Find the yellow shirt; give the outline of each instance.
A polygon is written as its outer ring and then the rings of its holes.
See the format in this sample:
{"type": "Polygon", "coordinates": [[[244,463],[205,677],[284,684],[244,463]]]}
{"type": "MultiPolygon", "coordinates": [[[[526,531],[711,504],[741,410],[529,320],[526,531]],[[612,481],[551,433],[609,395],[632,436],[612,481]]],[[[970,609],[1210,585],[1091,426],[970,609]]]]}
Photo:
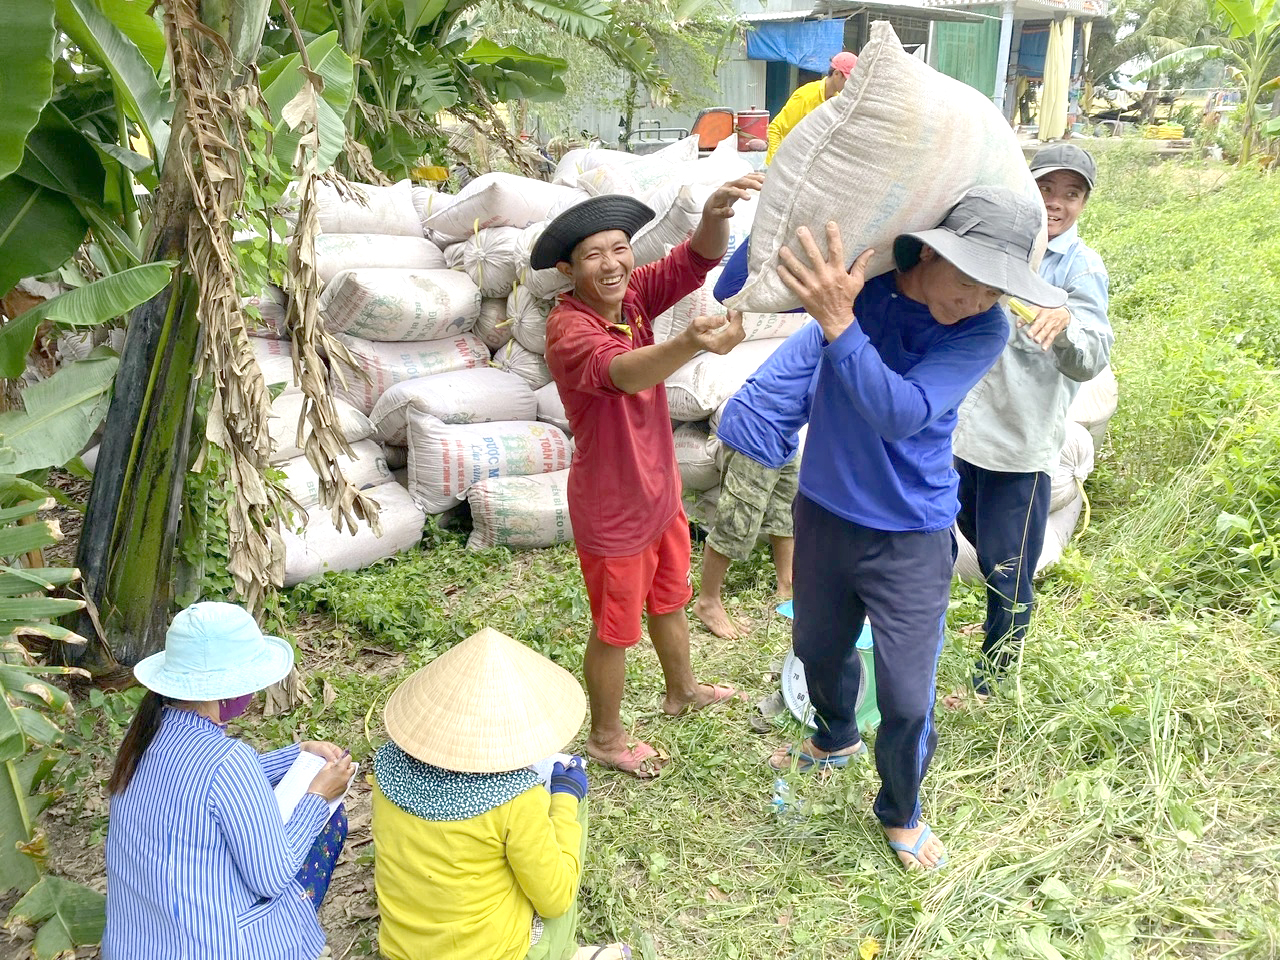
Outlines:
{"type": "Polygon", "coordinates": [[[803,118],[825,100],[825,77],[800,86],[790,97],[782,109],[770,123],[767,129],[767,149],[765,163],[770,162],[783,139],[803,118]]]}
{"type": "Polygon", "coordinates": [[[431,821],[409,814],[387,799],[375,782],[373,794],[372,831],[375,844],[375,887],[380,910],[379,950],[388,960],[522,960],[529,950],[533,911],[546,919],[563,915],[574,903],[582,867],[580,856],[582,828],[577,818],[579,802],[569,794],[552,795],[538,785],[485,814],[459,821],[431,821]]]}

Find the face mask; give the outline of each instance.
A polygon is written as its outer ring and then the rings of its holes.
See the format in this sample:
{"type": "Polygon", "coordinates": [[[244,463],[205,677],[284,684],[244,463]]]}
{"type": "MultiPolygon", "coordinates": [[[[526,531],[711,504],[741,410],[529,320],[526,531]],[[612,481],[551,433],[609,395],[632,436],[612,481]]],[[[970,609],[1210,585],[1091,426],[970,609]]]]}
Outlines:
{"type": "Polygon", "coordinates": [[[220,719],[223,724],[243,714],[246,710],[253,698],[253,694],[252,693],[233,698],[219,700],[220,719]]]}

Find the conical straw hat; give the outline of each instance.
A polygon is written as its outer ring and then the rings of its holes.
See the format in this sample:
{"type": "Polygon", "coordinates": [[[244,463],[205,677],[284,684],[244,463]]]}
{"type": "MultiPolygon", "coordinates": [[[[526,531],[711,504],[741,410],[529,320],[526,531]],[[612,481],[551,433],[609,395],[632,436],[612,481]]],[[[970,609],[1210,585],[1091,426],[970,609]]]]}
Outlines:
{"type": "Polygon", "coordinates": [[[408,677],[392,694],[384,711],[384,724],[392,740],[408,754],[433,766],[460,772],[502,772],[521,768],[561,750],[577,733],[585,715],[586,703],[582,687],[571,673],[529,648],[492,628],[485,628],[408,677]]]}

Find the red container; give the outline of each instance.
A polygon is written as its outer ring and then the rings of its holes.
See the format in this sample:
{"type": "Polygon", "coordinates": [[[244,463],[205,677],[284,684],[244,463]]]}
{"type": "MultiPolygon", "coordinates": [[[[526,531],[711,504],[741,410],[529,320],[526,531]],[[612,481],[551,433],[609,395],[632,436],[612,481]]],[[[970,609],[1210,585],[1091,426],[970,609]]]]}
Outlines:
{"type": "Polygon", "coordinates": [[[752,109],[736,112],[736,125],[738,140],[737,146],[739,151],[746,151],[750,149],[749,145],[752,140],[767,141],[767,130],[770,118],[768,110],[757,110],[753,104],[752,109]]]}

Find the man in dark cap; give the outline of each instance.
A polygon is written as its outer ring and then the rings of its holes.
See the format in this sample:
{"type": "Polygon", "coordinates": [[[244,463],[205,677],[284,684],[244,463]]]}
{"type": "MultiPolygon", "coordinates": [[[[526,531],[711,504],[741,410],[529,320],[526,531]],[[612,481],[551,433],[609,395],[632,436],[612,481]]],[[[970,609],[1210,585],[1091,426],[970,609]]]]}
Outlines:
{"type": "Polygon", "coordinates": [[[584,676],[591,707],[591,727],[585,750],[599,762],[643,778],[655,776],[663,758],[651,745],[629,738],[620,718],[627,648],[640,641],[644,616],[667,683],[663,711],[674,716],[735,697],[732,687],[696,682],[690,664],[688,623],[684,609],[691,597],[689,528],[684,514],[664,380],[702,350],[724,355],[745,338],[740,315],[695,318],[681,334],[655,344],[653,319],[699,287],[726,252],[734,203],[759,189],[762,178],[757,173],[721,186],[709,197],[696,232],[660,262],[635,269],[630,237],[655,214],[631,196],[598,196],[568,209],[548,225],[531,253],[534,269],[557,268],[574,283],[548,316],[545,358],[557,385],[576,443],[568,484],[570,517],[594,621],[584,657],[584,676]]]}
{"type": "Polygon", "coordinates": [[[800,425],[809,424],[794,511],[795,529],[793,649],[803,664],[818,731],[802,744],[773,754],[775,770],[840,768],[866,752],[854,715],[862,668],[854,643],[868,617],[873,631],[877,704],[882,717],[874,754],[882,785],[874,807],[891,847],[907,869],[931,869],[946,861],[943,845],[920,818],[919,791],[937,741],[932,719],[937,666],[953,566],[957,476],[952,467],[951,436],[959,403],[996,360],[1007,338],[1007,322],[997,298],[1010,293],[1033,303],[1056,307],[1066,299],[1062,291],[1038,277],[1030,264],[1045,214],[1037,201],[1003,188],[971,189],[936,229],[898,236],[893,247],[898,270],[867,280],[864,272],[872,251],[864,251],[847,271],[838,226],[828,223],[826,257],[805,227],[797,232],[804,259],[784,248],[778,273],[816,321],[791,337],[727,404],[718,429],[722,443],[768,466],[779,466],[793,453],[800,425]]]}
{"type": "MultiPolygon", "coordinates": [[[[1072,143],[1044,146],[1030,161],[1046,209],[1049,243],[1038,273],[1068,293],[1065,307],[1037,309],[1032,320],[1013,323],[1008,342],[997,363],[961,404],[954,440],[955,466],[960,475],[958,527],[974,548],[988,590],[981,653],[971,678],[973,697],[982,702],[1021,650],[1033,609],[1033,578],[1043,546],[1050,509],[1051,478],[1065,441],[1067,412],[1082,383],[1094,378],[1107,366],[1114,337],[1108,318],[1108,277],[1102,258],[1077,235],[1076,223],[1095,184],[1097,169],[1091,154],[1072,143]]],[[[962,687],[944,698],[944,705],[957,709],[971,693],[962,687]]]]}

